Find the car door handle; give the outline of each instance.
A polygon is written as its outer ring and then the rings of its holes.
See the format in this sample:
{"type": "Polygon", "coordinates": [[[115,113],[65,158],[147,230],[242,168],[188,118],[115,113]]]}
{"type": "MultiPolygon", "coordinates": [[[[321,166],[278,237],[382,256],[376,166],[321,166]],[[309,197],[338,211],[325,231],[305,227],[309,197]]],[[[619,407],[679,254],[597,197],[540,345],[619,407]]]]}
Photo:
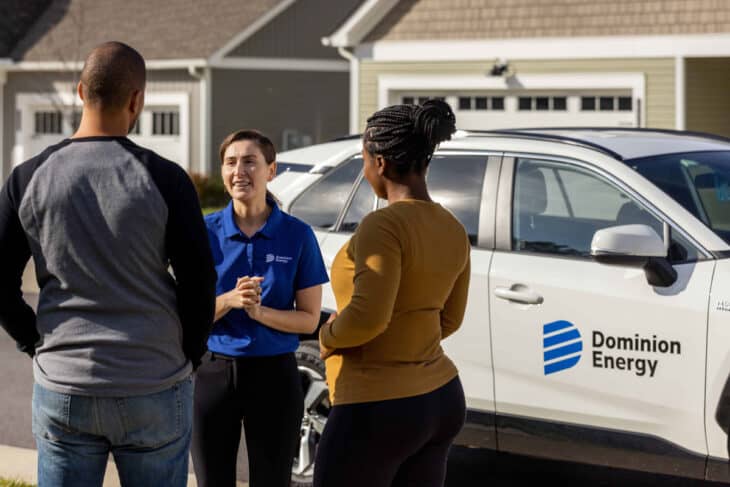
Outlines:
{"type": "Polygon", "coordinates": [[[495,289],[495,295],[500,298],[505,300],[527,304],[541,304],[543,301],[543,297],[535,292],[523,287],[516,289],[514,285],[512,288],[499,287],[495,289]]]}

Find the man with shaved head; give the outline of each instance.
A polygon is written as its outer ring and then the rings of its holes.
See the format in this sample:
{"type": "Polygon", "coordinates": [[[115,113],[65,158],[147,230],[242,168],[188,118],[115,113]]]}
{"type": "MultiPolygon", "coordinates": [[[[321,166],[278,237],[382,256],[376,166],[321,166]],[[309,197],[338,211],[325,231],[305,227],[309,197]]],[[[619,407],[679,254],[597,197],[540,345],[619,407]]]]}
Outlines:
{"type": "Polygon", "coordinates": [[[108,459],[112,453],[123,486],[186,486],[192,422],[192,371],[200,362],[214,315],[215,270],[197,197],[189,177],[179,166],[133,143],[126,137],[140,115],[144,104],[145,64],[141,54],[121,42],[108,42],[97,47],[87,57],[77,91],[84,104],[80,126],[75,134],[15,168],[0,193],[0,324],[16,341],[19,349],[34,359],[33,429],[38,449],[39,486],[101,486],[108,459]],[[40,290],[37,313],[24,302],[20,288],[23,270],[32,255],[40,290]]]}

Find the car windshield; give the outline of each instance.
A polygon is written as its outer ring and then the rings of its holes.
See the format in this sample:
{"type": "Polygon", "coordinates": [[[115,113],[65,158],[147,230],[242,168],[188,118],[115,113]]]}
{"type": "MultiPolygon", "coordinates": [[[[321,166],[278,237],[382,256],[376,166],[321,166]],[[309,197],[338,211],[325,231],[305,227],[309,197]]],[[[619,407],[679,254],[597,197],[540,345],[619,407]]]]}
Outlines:
{"type": "Polygon", "coordinates": [[[730,243],[730,151],[712,151],[671,154],[628,160],[627,164],[652,182],[701,220],[724,240],[730,243]]]}

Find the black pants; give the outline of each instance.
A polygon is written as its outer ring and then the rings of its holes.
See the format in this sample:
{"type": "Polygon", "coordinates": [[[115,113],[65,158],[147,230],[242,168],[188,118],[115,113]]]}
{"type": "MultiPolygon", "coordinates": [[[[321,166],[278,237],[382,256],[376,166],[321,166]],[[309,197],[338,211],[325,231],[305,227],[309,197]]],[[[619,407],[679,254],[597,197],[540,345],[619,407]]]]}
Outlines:
{"type": "Polygon", "coordinates": [[[298,447],[303,408],[303,394],[294,353],[274,356],[241,358],[233,360],[207,353],[196,374],[195,384],[193,437],[191,450],[198,485],[202,487],[227,487],[236,485],[236,461],[242,422],[246,437],[251,487],[289,487],[294,455],[298,447]]]}
{"type": "Polygon", "coordinates": [[[409,398],[336,406],[332,408],[318,448],[315,466],[314,487],[399,487],[403,486],[442,487],[445,479],[447,457],[452,442],[462,427],[465,419],[465,403],[463,390],[458,377],[444,386],[430,393],[409,398]]]}

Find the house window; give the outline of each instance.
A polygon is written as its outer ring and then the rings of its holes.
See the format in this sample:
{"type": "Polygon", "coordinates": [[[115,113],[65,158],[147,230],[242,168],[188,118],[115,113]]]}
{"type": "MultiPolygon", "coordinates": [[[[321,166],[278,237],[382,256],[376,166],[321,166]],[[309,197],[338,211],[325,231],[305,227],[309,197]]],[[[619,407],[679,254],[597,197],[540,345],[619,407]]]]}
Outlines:
{"type": "Polygon", "coordinates": [[[180,133],[179,112],[175,111],[154,111],[152,114],[153,123],[152,134],[162,136],[179,135],[180,133]]]}
{"type": "Polygon", "coordinates": [[[59,111],[42,111],[40,112],[35,112],[35,134],[41,135],[50,134],[62,134],[62,113],[59,111]]]}

